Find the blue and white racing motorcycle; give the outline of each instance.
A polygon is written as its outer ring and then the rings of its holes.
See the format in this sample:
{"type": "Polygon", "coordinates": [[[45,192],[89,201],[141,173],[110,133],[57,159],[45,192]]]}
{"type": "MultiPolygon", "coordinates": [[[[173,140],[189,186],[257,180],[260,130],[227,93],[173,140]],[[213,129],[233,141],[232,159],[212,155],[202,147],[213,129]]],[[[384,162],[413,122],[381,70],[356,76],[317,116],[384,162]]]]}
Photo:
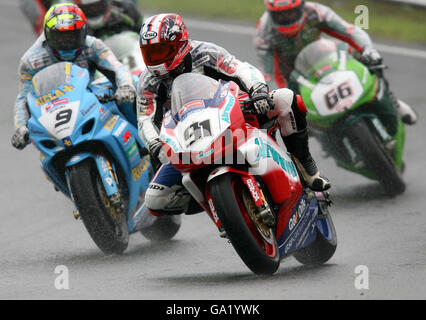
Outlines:
{"type": "Polygon", "coordinates": [[[104,77],[90,83],[88,70],[68,62],[62,62],[50,66],[37,73],[33,78],[33,90],[28,96],[28,103],[30,118],[27,125],[30,133],[30,140],[40,152],[41,165],[49,180],[54,184],[55,188],[72,200],[77,210],[75,216],[80,217],[93,240],[104,253],[122,253],[128,246],[129,234],[139,231],[150,240],[164,240],[172,238],[180,228],[180,216],[154,217],[148,212],[144,202],[144,196],[153,175],[153,171],[148,153],[138,135],[135,116],[132,104],[125,106],[126,119],[114,103],[112,84],[104,77]]]}

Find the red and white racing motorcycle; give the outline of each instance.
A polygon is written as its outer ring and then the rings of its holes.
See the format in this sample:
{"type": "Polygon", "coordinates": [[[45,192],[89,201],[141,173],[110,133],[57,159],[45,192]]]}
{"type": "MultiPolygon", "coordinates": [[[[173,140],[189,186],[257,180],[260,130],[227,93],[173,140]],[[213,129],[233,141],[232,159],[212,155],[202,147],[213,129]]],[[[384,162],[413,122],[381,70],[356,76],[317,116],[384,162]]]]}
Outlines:
{"type": "Polygon", "coordinates": [[[249,105],[247,97],[234,82],[219,82],[201,74],[189,73],[175,78],[171,94],[172,102],[171,110],[164,117],[160,134],[163,144],[163,149],[174,167],[183,173],[182,184],[217,226],[222,237],[228,238],[245,264],[256,274],[273,274],[278,268],[282,258],[292,255],[302,264],[319,264],[328,261],[334,254],[337,243],[335,229],[328,210],[329,203],[328,194],[303,188],[296,168],[290,157],[277,143],[274,138],[275,131],[262,129],[258,124],[256,115],[241,112],[243,107],[249,105]]]}

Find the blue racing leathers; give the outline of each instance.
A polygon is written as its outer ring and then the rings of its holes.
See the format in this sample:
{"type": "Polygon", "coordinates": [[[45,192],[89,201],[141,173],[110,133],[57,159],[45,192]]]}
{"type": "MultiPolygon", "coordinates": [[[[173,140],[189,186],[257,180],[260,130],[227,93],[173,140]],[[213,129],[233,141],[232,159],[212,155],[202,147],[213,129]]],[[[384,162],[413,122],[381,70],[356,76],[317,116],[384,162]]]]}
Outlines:
{"type": "MultiPolygon", "coordinates": [[[[14,124],[16,129],[26,125],[29,115],[26,104],[27,102],[27,95],[30,91],[32,86],[32,79],[35,74],[46,67],[61,61],[54,55],[52,50],[47,44],[44,34],[42,34],[26,52],[20,60],[19,73],[20,85],[14,108],[14,124]]],[[[80,53],[72,62],[84,68],[88,69],[93,81],[95,70],[98,70],[106,76],[112,82],[115,87],[128,86],[134,87],[132,76],[122,64],[117,59],[110,49],[105,45],[103,41],[91,36],[87,36],[85,46],[80,49],[80,53]]]]}

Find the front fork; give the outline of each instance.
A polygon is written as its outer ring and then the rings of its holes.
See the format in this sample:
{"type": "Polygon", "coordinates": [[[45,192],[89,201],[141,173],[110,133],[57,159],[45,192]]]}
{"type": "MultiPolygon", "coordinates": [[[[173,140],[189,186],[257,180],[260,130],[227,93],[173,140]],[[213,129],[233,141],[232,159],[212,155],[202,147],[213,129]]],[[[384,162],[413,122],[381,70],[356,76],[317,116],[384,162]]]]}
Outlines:
{"type": "MultiPolygon", "coordinates": [[[[215,178],[220,175],[228,173],[233,172],[240,176],[242,181],[247,187],[249,191],[250,196],[256,208],[255,219],[256,219],[255,223],[259,223],[263,224],[269,228],[273,228],[276,224],[276,217],[268,203],[265,196],[256,179],[254,176],[245,171],[243,171],[230,167],[220,167],[211,172],[207,180],[207,182],[215,178]]],[[[217,216],[215,208],[209,192],[207,192],[206,197],[208,205],[208,210],[206,210],[221,232],[221,224],[217,216]]]]}
{"type": "MultiPolygon", "coordinates": [[[[116,171],[115,165],[109,161],[104,155],[86,153],[74,156],[66,163],[66,167],[69,167],[83,160],[88,158],[92,158],[95,163],[105,191],[106,196],[118,215],[122,213],[125,207],[118,186],[118,179],[116,171]]],[[[68,187],[71,191],[69,184],[69,174],[67,170],[67,177],[68,187]]],[[[79,215],[75,213],[74,215],[77,219],[79,215]]]]}

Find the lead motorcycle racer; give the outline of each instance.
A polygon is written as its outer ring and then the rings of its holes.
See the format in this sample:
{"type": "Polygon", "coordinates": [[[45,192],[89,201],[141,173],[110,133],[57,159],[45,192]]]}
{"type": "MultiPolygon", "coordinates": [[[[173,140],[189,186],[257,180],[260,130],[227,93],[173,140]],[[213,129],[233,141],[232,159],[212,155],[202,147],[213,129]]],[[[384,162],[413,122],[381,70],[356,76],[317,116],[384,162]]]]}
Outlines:
{"type": "Polygon", "coordinates": [[[181,17],[176,14],[159,14],[150,17],[146,20],[140,32],[140,45],[143,58],[147,68],[142,74],[138,83],[137,96],[137,108],[139,133],[143,142],[148,148],[152,159],[158,159],[163,163],[154,178],[145,196],[147,206],[153,215],[174,214],[179,214],[187,211],[191,198],[180,183],[182,176],[166,159],[159,136],[159,131],[165,112],[170,109],[170,92],[174,78],[183,73],[194,72],[206,75],[217,80],[233,81],[237,83],[241,89],[248,93],[256,113],[265,115],[269,118],[276,117],[284,143],[291,154],[303,179],[310,188],[317,191],[323,191],[330,187],[329,181],[321,176],[309,150],[306,117],[306,108],[301,98],[288,89],[281,89],[270,92],[261,71],[246,62],[241,62],[223,48],[212,43],[193,40],[189,40],[187,29],[181,17]]]}
{"type": "Polygon", "coordinates": [[[12,145],[18,149],[23,149],[29,142],[29,132],[26,125],[29,117],[27,106],[27,95],[32,85],[32,79],[35,74],[46,67],[60,61],[69,61],[89,70],[92,78],[96,69],[105,74],[116,87],[115,95],[119,109],[121,104],[128,102],[135,103],[136,89],[133,83],[132,75],[127,70],[117,59],[111,50],[100,39],[87,35],[87,20],[83,12],[77,5],[64,3],[52,6],[46,14],[44,24],[44,32],[27,51],[21,59],[19,68],[20,86],[14,108],[14,118],[15,132],[12,137],[12,145]]]}
{"type": "MultiPolygon", "coordinates": [[[[350,45],[355,58],[361,59],[364,64],[368,66],[378,65],[382,63],[382,58],[378,51],[374,48],[369,35],[359,27],[348,23],[341,18],[330,8],[321,4],[302,0],[265,0],[266,11],[257,23],[254,44],[258,53],[263,72],[268,84],[272,88],[294,88],[291,82],[290,75],[294,68],[295,59],[300,51],[306,46],[319,38],[323,33],[346,42],[350,45]]],[[[381,86],[386,92],[383,96],[389,96],[391,104],[383,104],[387,110],[383,110],[383,120],[392,119],[392,115],[399,113],[404,123],[411,125],[416,123],[417,116],[414,110],[405,103],[397,99],[389,88],[388,83],[381,73],[381,82],[385,84],[381,86]]],[[[392,132],[396,131],[394,122],[388,121],[388,130],[392,132]]]]}

